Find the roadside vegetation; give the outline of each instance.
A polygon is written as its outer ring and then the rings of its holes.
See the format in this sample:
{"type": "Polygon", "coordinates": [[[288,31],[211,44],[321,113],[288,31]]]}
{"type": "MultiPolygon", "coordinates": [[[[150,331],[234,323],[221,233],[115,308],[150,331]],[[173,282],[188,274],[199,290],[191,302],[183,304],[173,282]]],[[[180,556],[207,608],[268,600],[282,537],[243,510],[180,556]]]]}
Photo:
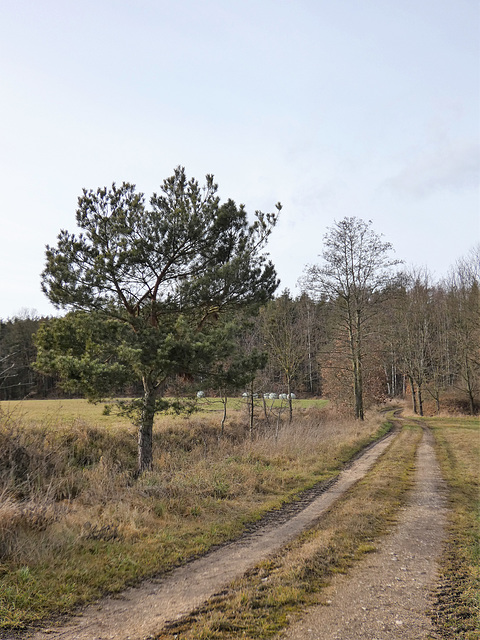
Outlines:
{"type": "Polygon", "coordinates": [[[476,640],[480,633],[480,475],[479,471],[480,455],[480,423],[478,418],[456,417],[448,417],[427,419],[436,439],[437,452],[443,475],[449,486],[449,523],[447,545],[442,559],[440,583],[436,593],[436,601],[431,615],[440,634],[445,639],[463,638],[467,640],[476,640]]]}
{"type": "MultiPolygon", "coordinates": [[[[407,496],[413,480],[414,459],[421,432],[418,423],[409,425],[406,419],[402,432],[372,471],[326,514],[319,525],[307,532],[274,558],[261,564],[233,584],[220,596],[207,603],[199,610],[158,636],[156,640],[226,640],[241,637],[250,640],[261,640],[273,637],[305,610],[306,606],[326,603],[322,591],[334,573],[344,572],[363,555],[374,550],[381,537],[395,525],[397,513],[407,496]]],[[[434,432],[440,464],[449,489],[449,525],[447,541],[441,564],[441,574],[431,614],[437,638],[477,640],[480,629],[480,561],[479,496],[480,424],[477,418],[458,417],[430,418],[427,422],[434,432]]]]}
{"type": "Polygon", "coordinates": [[[218,413],[201,413],[188,419],[157,416],[154,434],[154,469],[136,479],[136,429],[112,415],[86,419],[80,411],[75,418],[68,403],[50,404],[51,413],[35,416],[29,401],[16,407],[0,404],[0,479],[1,483],[0,522],[0,628],[21,628],[130,585],[181,563],[219,543],[239,535],[247,523],[257,520],[268,510],[275,509],[315,483],[332,478],[363,447],[385,431],[381,416],[373,415],[363,422],[343,420],[325,407],[297,408],[294,423],[283,422],[279,431],[259,420],[252,441],[243,409],[230,412],[222,439],[218,413]]]}

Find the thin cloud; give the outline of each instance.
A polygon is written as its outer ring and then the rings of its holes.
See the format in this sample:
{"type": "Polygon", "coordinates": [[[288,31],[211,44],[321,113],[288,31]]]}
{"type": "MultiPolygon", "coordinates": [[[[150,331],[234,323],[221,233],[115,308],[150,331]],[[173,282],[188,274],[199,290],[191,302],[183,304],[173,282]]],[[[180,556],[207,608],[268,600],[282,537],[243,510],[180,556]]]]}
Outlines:
{"type": "Polygon", "coordinates": [[[386,181],[386,186],[398,194],[418,198],[424,198],[442,190],[460,190],[478,187],[478,181],[480,173],[480,148],[477,143],[460,143],[445,145],[416,156],[394,177],[386,181]]]}

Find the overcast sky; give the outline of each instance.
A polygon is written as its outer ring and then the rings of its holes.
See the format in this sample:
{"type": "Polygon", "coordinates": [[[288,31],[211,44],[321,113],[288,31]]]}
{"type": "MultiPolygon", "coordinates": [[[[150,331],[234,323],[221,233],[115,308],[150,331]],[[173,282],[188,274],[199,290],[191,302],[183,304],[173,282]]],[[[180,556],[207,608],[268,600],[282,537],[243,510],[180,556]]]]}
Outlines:
{"type": "Polygon", "coordinates": [[[60,228],[74,231],[77,199],[83,189],[130,181],[149,197],[178,164],[202,182],[206,173],[214,173],[221,197],[245,204],[248,211],[272,211],[277,200],[283,203],[282,217],[271,239],[270,252],[284,287],[297,294],[296,283],[307,264],[319,262],[323,235],[334,222],[350,215],[373,221],[373,228],[394,245],[396,257],[410,265],[426,266],[439,278],[479,240],[479,0],[256,0],[0,0],[0,184],[1,188],[0,283],[0,318],[12,317],[27,308],[41,314],[55,313],[39,286],[46,244],[55,244],[60,228]]]}

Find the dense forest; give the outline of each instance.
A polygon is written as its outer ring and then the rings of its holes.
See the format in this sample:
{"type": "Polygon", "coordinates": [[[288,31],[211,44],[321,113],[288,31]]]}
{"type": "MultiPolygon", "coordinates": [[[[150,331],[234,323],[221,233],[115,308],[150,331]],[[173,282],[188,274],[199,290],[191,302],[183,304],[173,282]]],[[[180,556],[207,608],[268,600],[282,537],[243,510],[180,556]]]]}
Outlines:
{"type": "MultiPolygon", "coordinates": [[[[480,404],[480,368],[479,253],[477,249],[451,267],[448,277],[437,282],[424,270],[402,271],[372,298],[366,301],[367,311],[360,352],[365,406],[389,398],[408,396],[418,414],[424,414],[426,404],[431,412],[453,407],[471,413],[477,412],[480,404]]],[[[268,355],[264,368],[259,368],[249,384],[230,392],[241,393],[246,389],[260,395],[267,393],[294,393],[301,396],[326,396],[347,411],[354,411],[354,385],[347,327],[343,321],[339,298],[315,292],[315,274],[307,269],[302,282],[305,292],[293,298],[287,290],[262,306],[257,317],[237,338],[241,350],[259,349],[268,355]]],[[[41,325],[49,322],[49,318],[38,317],[34,312],[24,312],[19,316],[0,320],[0,401],[65,396],[57,377],[40,373],[32,366],[36,359],[35,334],[41,325]]],[[[203,380],[189,380],[188,387],[183,380],[170,379],[171,392],[192,392],[202,388],[203,380]]],[[[142,391],[129,384],[118,393],[135,394],[142,391]]],[[[223,388],[204,389],[207,394],[221,395],[223,388]]]]}

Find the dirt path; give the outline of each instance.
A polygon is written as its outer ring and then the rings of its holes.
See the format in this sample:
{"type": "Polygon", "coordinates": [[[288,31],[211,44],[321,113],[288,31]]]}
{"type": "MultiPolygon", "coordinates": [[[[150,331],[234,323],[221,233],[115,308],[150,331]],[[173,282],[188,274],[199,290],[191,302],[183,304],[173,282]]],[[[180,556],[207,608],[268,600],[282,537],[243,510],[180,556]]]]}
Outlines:
{"type": "Polygon", "coordinates": [[[235,579],[276,551],[299,534],[333,504],[336,499],[362,478],[388,446],[395,434],[394,432],[370,448],[347,469],[342,472],[336,482],[295,515],[281,514],[280,518],[270,518],[266,524],[232,543],[221,547],[204,556],[181,567],[162,579],[149,581],[136,588],[129,589],[119,596],[106,598],[94,605],[88,606],[78,615],[74,616],[65,626],[46,629],[33,633],[34,640],[58,639],[65,640],[139,640],[159,633],[167,622],[177,620],[199,606],[235,579]]]}
{"type": "Polygon", "coordinates": [[[298,622],[277,637],[283,640],[420,640],[437,637],[432,633],[431,622],[425,613],[431,602],[429,593],[435,581],[436,571],[436,561],[441,551],[446,519],[445,490],[433,449],[433,436],[426,430],[417,453],[416,483],[408,504],[395,530],[383,542],[379,551],[368,556],[347,575],[336,577],[328,589],[322,594],[325,604],[314,608],[298,622]]]}

